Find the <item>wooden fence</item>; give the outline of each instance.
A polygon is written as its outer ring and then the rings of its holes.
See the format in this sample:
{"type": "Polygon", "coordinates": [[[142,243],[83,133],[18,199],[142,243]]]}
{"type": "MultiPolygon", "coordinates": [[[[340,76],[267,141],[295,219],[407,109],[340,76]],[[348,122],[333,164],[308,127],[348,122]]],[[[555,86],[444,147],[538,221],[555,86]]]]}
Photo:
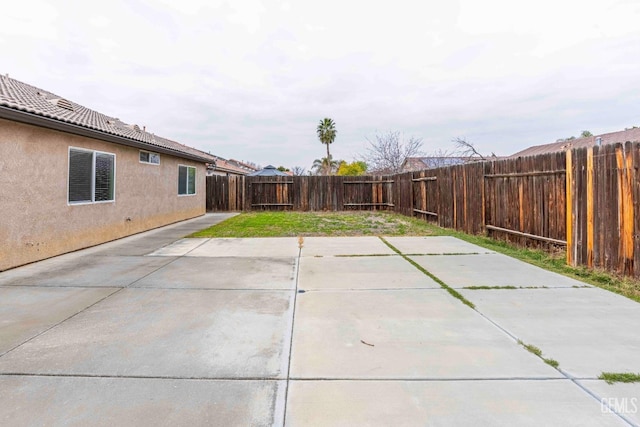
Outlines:
{"type": "Polygon", "coordinates": [[[218,211],[288,210],[305,211],[337,211],[359,209],[373,210],[384,209],[394,210],[394,177],[380,176],[353,177],[331,176],[314,176],[232,177],[210,176],[207,180],[207,211],[218,211]]]}
{"type": "Polygon", "coordinates": [[[565,152],[490,162],[484,163],[484,225],[489,235],[505,238],[519,244],[536,245],[544,246],[548,244],[566,246],[566,189],[565,152]]]}
{"type": "Polygon", "coordinates": [[[640,185],[638,171],[640,164],[640,144],[627,142],[625,145],[619,144],[575,150],[567,155],[567,208],[571,215],[567,220],[567,237],[568,243],[567,260],[572,265],[582,265],[601,268],[627,275],[640,276],[640,207],[640,185]]]}
{"type": "Polygon", "coordinates": [[[289,210],[306,211],[388,210],[436,223],[441,226],[475,234],[482,233],[519,244],[549,248],[566,247],[568,264],[602,268],[628,275],[640,276],[640,178],[637,171],[640,166],[640,144],[626,143],[529,157],[468,164],[387,176],[343,177],[336,176],[256,177],[207,177],[207,210],[214,211],[289,210]]]}
{"type": "Polygon", "coordinates": [[[206,179],[206,207],[207,211],[219,211],[223,212],[232,211],[242,211],[244,208],[244,183],[245,177],[241,176],[208,176],[206,179]]]}

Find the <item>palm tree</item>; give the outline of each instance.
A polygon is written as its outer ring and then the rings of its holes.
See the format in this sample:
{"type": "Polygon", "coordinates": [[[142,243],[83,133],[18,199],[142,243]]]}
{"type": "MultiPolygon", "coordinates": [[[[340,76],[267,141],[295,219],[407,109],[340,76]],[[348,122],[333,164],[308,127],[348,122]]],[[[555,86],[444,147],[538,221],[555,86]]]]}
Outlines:
{"type": "Polygon", "coordinates": [[[329,150],[329,146],[335,139],[337,132],[335,128],[335,124],[333,120],[329,118],[323,118],[319,123],[316,130],[318,138],[319,138],[322,144],[326,144],[327,150],[327,154],[326,159],[331,159],[330,151],[329,150]]]}
{"type": "Polygon", "coordinates": [[[325,175],[329,175],[337,170],[340,162],[332,160],[330,157],[324,157],[320,159],[315,159],[311,168],[316,174],[325,175]]]}

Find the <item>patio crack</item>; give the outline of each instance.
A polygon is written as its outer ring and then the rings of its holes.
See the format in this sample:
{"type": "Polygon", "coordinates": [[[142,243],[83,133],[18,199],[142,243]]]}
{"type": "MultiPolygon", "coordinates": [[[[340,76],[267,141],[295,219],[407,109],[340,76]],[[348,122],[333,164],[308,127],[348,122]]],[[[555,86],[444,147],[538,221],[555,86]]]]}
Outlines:
{"type": "Polygon", "coordinates": [[[293,345],[293,336],[294,332],[297,298],[299,291],[299,279],[301,255],[304,242],[303,238],[299,238],[299,249],[296,262],[295,281],[295,286],[292,305],[291,323],[289,341],[289,347],[287,361],[287,368],[285,388],[284,396],[284,400],[282,403],[284,406],[282,413],[282,425],[286,425],[288,395],[291,378],[291,361],[293,345]]]}

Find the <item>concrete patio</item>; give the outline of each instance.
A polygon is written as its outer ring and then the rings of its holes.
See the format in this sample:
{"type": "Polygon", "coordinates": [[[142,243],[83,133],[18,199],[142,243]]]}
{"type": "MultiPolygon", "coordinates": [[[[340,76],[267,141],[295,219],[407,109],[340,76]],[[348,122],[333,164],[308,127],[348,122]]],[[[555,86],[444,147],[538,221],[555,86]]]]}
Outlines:
{"type": "Polygon", "coordinates": [[[250,426],[459,425],[548,425],[603,426],[640,425],[640,383],[610,385],[596,378],[603,372],[640,372],[640,304],[623,297],[535,267],[451,237],[308,237],[300,249],[296,238],[226,239],[182,239],[185,235],[225,219],[230,215],[208,214],[203,217],[0,273],[0,425],[190,425],[250,426]],[[462,303],[388,246],[384,240],[475,304],[475,310],[462,303]],[[557,370],[519,345],[518,340],[541,348],[544,357],[560,362],[557,370]],[[518,289],[469,289],[474,286],[514,286],[518,289]]]}

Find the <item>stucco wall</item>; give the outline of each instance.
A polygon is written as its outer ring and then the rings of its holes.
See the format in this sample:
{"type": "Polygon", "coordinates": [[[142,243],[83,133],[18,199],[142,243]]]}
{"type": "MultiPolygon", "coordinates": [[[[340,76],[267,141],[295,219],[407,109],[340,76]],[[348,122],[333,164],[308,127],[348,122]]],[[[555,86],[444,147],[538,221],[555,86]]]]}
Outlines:
{"type": "Polygon", "coordinates": [[[160,165],[139,163],[139,150],[93,139],[0,119],[0,271],[24,264],[119,238],[171,223],[205,214],[205,165],[162,154],[160,165]],[[78,205],[69,205],[67,200],[68,160],[69,146],[107,152],[116,155],[115,202],[78,205]],[[178,196],[178,164],[196,166],[196,196],[178,196]]]}

